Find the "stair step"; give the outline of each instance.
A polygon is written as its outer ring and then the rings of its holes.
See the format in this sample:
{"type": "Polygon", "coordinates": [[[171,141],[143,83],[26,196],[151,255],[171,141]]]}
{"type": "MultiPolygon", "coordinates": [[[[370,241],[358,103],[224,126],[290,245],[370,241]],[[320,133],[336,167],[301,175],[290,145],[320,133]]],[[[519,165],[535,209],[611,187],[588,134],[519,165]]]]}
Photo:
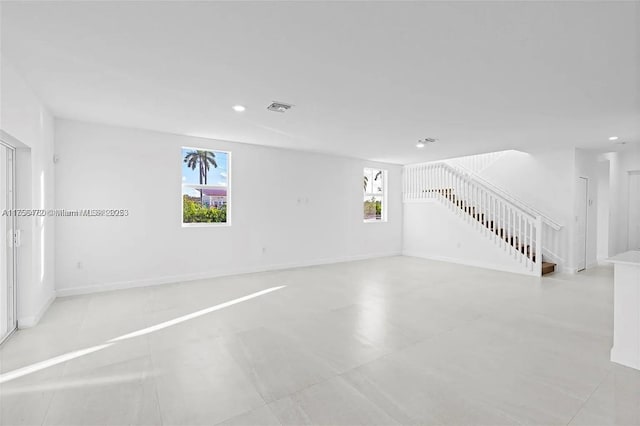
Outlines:
{"type": "Polygon", "coordinates": [[[554,263],[548,262],[544,262],[543,260],[542,265],[542,275],[546,275],[547,274],[552,273],[556,270],[555,269],[556,264],[554,263]]]}

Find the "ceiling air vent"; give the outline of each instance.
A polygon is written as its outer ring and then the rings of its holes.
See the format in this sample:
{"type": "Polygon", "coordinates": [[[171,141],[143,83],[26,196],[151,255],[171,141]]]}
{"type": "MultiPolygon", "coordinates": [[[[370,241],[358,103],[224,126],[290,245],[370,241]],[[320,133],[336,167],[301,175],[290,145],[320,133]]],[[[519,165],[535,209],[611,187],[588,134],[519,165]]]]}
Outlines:
{"type": "Polygon", "coordinates": [[[416,147],[419,148],[423,148],[429,143],[434,143],[438,140],[437,139],[431,138],[423,138],[425,139],[421,139],[416,143],[416,147]]]}
{"type": "Polygon", "coordinates": [[[273,102],[266,108],[271,111],[283,113],[292,108],[293,106],[292,104],[288,104],[280,102],[273,102]]]}

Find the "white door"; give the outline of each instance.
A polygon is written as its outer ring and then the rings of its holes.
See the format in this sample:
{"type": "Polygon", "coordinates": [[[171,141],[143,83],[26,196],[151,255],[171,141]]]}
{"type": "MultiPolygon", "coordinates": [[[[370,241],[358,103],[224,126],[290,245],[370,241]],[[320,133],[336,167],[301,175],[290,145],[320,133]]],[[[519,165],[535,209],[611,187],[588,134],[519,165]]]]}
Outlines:
{"type": "Polygon", "coordinates": [[[587,232],[587,214],[588,192],[588,179],[583,177],[578,178],[576,193],[577,194],[576,203],[576,243],[575,247],[578,272],[586,269],[587,232]]]}
{"type": "Polygon", "coordinates": [[[640,249],[640,171],[631,171],[628,176],[628,186],[629,190],[628,197],[628,249],[632,250],[636,249],[640,249]]]}
{"type": "Polygon", "coordinates": [[[0,344],[17,326],[16,305],[15,268],[15,249],[13,245],[13,234],[15,218],[10,212],[14,207],[14,149],[0,143],[0,344]]]}

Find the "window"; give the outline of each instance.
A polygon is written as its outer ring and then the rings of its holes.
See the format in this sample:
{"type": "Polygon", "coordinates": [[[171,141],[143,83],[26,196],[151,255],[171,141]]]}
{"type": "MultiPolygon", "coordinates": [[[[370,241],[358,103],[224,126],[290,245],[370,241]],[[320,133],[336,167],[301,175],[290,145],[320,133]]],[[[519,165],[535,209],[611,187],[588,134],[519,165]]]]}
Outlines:
{"type": "Polygon", "coordinates": [[[202,224],[217,225],[230,223],[230,181],[229,177],[230,167],[230,152],[182,147],[182,220],[183,226],[202,224]]]}
{"type": "Polygon", "coordinates": [[[378,169],[364,168],[364,222],[383,222],[387,220],[386,215],[386,187],[387,171],[378,169]]]}

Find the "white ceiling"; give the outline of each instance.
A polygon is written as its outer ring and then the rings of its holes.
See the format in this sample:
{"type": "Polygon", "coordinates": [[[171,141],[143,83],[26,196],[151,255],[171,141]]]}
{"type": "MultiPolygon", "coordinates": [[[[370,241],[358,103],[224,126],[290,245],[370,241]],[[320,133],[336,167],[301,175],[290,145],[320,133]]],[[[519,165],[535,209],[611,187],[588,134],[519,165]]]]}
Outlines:
{"type": "Polygon", "coordinates": [[[640,3],[634,2],[166,2],[2,2],[2,52],[25,77],[56,116],[228,140],[317,151],[403,164],[502,149],[530,149],[567,146],[601,149],[611,148],[608,136],[616,135],[629,142],[640,142],[640,3]],[[275,100],[297,105],[285,114],[266,111],[266,105],[275,100]],[[414,142],[423,137],[435,137],[440,141],[418,151],[414,142]],[[245,113],[235,113],[230,107],[236,103],[247,106],[245,113]]]}

